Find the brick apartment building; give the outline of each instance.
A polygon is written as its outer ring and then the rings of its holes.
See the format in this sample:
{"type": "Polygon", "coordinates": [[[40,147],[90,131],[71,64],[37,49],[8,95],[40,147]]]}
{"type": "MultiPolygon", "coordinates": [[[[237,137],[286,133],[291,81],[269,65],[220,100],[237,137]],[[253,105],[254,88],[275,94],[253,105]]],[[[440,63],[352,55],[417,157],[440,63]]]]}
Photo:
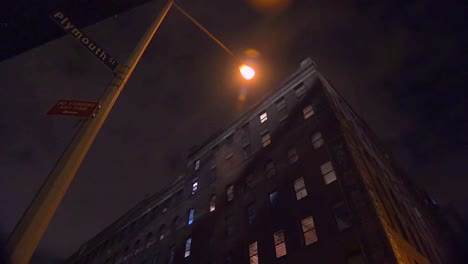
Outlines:
{"type": "Polygon", "coordinates": [[[318,71],[311,59],[306,59],[295,72],[272,93],[265,97],[239,118],[189,154],[185,173],[164,190],[144,200],[93,238],[82,245],[79,250],[68,259],[66,263],[145,263],[149,264],[206,263],[261,263],[412,263],[452,263],[445,242],[440,239],[411,185],[401,175],[367,126],[318,71]]]}

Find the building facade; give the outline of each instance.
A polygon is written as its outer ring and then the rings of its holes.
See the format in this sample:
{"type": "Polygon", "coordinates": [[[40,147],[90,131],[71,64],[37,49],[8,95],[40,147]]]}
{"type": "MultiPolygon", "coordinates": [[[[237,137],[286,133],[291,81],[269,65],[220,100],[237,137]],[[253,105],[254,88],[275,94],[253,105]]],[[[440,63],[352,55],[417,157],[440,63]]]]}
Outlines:
{"type": "Polygon", "coordinates": [[[367,126],[319,72],[311,59],[306,59],[295,72],[272,93],[264,98],[229,126],[192,151],[187,158],[186,172],[164,190],[144,200],[96,236],[82,245],[80,249],[68,259],[66,263],[214,263],[406,263],[451,263],[443,242],[439,242],[431,224],[411,186],[396,170],[390,159],[367,126]]]}

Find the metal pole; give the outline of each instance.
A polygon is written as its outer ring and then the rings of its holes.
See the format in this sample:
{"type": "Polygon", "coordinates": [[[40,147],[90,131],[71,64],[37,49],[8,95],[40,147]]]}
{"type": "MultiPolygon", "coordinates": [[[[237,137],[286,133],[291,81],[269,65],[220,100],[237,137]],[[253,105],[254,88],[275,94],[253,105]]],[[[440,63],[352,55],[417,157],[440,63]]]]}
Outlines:
{"type": "Polygon", "coordinates": [[[134,50],[125,64],[117,68],[114,77],[108,86],[101,100],[101,108],[95,117],[86,121],[79,130],[76,136],[68,147],[65,152],[40,189],[12,233],[6,246],[7,262],[13,264],[25,264],[29,262],[63,197],[79,168],[91,145],[136,66],[156,32],[172,6],[174,0],[169,0],[163,8],[159,15],[153,22],[134,50]]]}

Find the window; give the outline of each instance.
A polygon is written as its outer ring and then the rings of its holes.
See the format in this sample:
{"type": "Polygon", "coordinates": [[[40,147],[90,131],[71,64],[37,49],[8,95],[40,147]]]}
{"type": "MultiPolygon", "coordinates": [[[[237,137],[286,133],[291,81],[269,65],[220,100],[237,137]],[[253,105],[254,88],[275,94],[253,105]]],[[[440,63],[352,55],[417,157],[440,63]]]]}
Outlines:
{"type": "Polygon", "coordinates": [[[288,151],[288,159],[290,164],[291,164],[295,163],[298,159],[298,157],[297,153],[296,148],[290,148],[288,151]]]}
{"type": "Polygon", "coordinates": [[[362,252],[354,252],[346,258],[346,263],[349,264],[365,264],[364,258],[363,257],[361,253],[362,252]]]}
{"type": "Polygon", "coordinates": [[[193,223],[194,219],[194,213],[195,209],[194,208],[190,208],[192,209],[189,209],[188,216],[188,220],[187,225],[191,225],[193,223]]]}
{"type": "Polygon", "coordinates": [[[226,145],[227,144],[232,144],[233,142],[233,135],[231,134],[225,138],[226,145]]]}
{"type": "Polygon", "coordinates": [[[211,167],[209,173],[209,178],[210,182],[214,182],[216,179],[217,168],[216,165],[215,165],[211,167]]]}
{"type": "Polygon", "coordinates": [[[249,173],[249,175],[247,175],[247,187],[251,188],[255,187],[256,181],[255,173],[251,172],[253,173],[249,173]]]}
{"type": "Polygon", "coordinates": [[[268,118],[267,116],[267,112],[264,112],[260,115],[259,120],[260,118],[260,123],[262,123],[266,122],[268,118]]]}
{"type": "Polygon", "coordinates": [[[275,253],[276,251],[276,258],[279,258],[286,255],[287,254],[287,250],[286,248],[284,231],[282,230],[280,230],[274,233],[275,253]]]}
{"type": "Polygon", "coordinates": [[[256,211],[255,206],[254,204],[250,204],[247,208],[248,216],[248,223],[251,225],[255,223],[256,217],[256,211]]]}
{"type": "Polygon", "coordinates": [[[272,208],[276,208],[277,207],[279,198],[278,193],[279,192],[275,191],[269,194],[269,196],[270,204],[272,208]]]}
{"type": "Polygon", "coordinates": [[[196,160],[198,161],[195,161],[195,167],[194,168],[196,172],[200,167],[200,160],[196,160]]]}
{"type": "Polygon", "coordinates": [[[226,166],[228,170],[231,170],[233,166],[233,158],[232,160],[233,154],[231,153],[227,155],[226,158],[226,166]]]}
{"type": "Polygon", "coordinates": [[[345,229],[351,226],[351,216],[344,202],[341,202],[333,207],[333,211],[337,225],[337,226],[340,231],[345,229]]]}
{"type": "Polygon", "coordinates": [[[294,181],[294,187],[296,195],[296,199],[299,200],[307,196],[307,191],[305,186],[304,179],[303,177],[300,178],[294,181]]]}
{"type": "Polygon", "coordinates": [[[185,249],[184,258],[186,258],[190,256],[191,246],[192,242],[192,238],[188,238],[186,241],[185,245],[185,249]]]}
{"type": "Polygon", "coordinates": [[[275,166],[273,161],[272,160],[268,160],[265,165],[265,176],[268,178],[270,178],[275,175],[276,171],[275,170],[275,166]]]}
{"type": "Polygon", "coordinates": [[[192,195],[195,194],[198,188],[198,182],[196,179],[192,184],[192,195]]]}
{"type": "Polygon", "coordinates": [[[294,88],[295,92],[295,93],[298,98],[303,96],[305,93],[306,92],[305,87],[303,83],[302,83],[298,85],[294,88]]]}
{"type": "Polygon", "coordinates": [[[247,124],[242,125],[241,130],[242,138],[243,142],[244,142],[248,141],[249,137],[249,123],[245,123],[247,124]]]}
{"type": "Polygon", "coordinates": [[[232,215],[228,215],[226,218],[226,233],[229,237],[230,236],[233,234],[234,228],[234,220],[232,215]]]}
{"type": "Polygon", "coordinates": [[[276,101],[276,105],[279,111],[284,110],[282,109],[286,108],[286,103],[284,97],[281,98],[276,101]]]}
{"type": "Polygon", "coordinates": [[[314,147],[314,149],[317,149],[324,145],[324,140],[323,140],[321,132],[315,132],[311,137],[311,141],[314,147]]]}
{"type": "Polygon", "coordinates": [[[147,242],[146,247],[148,248],[154,243],[153,238],[153,233],[151,232],[150,231],[147,235],[146,240],[147,242]]]}
{"type": "Polygon", "coordinates": [[[209,204],[209,212],[211,212],[215,211],[216,207],[216,195],[214,194],[210,197],[209,204]]]}
{"type": "Polygon", "coordinates": [[[258,250],[257,243],[256,241],[250,244],[249,245],[249,254],[250,264],[257,264],[259,263],[258,258],[258,250]]]}
{"type": "Polygon", "coordinates": [[[134,252],[135,255],[139,253],[142,249],[139,248],[140,240],[137,240],[135,243],[134,248],[135,246],[135,254],[134,252]]]}
{"type": "Polygon", "coordinates": [[[243,159],[246,160],[250,157],[251,153],[251,148],[250,144],[248,144],[244,146],[243,149],[243,159]]]}
{"type": "Polygon", "coordinates": [[[168,259],[168,264],[172,264],[174,263],[175,253],[175,249],[176,249],[175,245],[173,245],[170,247],[168,259]]]}
{"type": "Polygon", "coordinates": [[[163,240],[167,235],[168,231],[165,225],[163,224],[160,228],[160,240],[163,240]]]}
{"type": "Polygon", "coordinates": [[[232,201],[234,198],[234,187],[232,184],[228,186],[226,190],[226,197],[228,202],[232,201]]]}
{"type": "Polygon", "coordinates": [[[180,221],[178,216],[175,216],[173,219],[172,224],[172,228],[171,226],[172,231],[176,231],[179,227],[180,223],[180,221]]]}
{"type": "Polygon", "coordinates": [[[303,108],[303,116],[304,120],[309,118],[314,115],[314,110],[312,106],[310,105],[308,105],[303,108]]]}
{"type": "Polygon", "coordinates": [[[261,136],[262,140],[262,144],[264,148],[265,147],[268,146],[271,142],[271,138],[269,132],[268,131],[264,132],[261,136]]]}
{"type": "Polygon", "coordinates": [[[329,184],[335,181],[336,181],[336,176],[332,165],[330,161],[328,161],[320,166],[320,169],[324,179],[325,184],[329,184]]]}
{"type": "Polygon", "coordinates": [[[317,234],[316,236],[316,231],[314,221],[312,216],[310,216],[306,218],[301,220],[302,228],[305,244],[306,246],[318,241],[317,234]]]}

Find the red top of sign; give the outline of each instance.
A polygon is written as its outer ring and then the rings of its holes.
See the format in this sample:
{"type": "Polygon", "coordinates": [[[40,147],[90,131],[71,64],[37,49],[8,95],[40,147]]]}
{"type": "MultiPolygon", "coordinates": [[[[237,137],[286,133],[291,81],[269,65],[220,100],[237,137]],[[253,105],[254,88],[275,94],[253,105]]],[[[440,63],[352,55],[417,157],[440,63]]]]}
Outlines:
{"type": "Polygon", "coordinates": [[[99,102],[80,101],[74,100],[59,100],[47,113],[47,115],[56,115],[69,116],[83,118],[90,118],[95,111],[99,107],[99,102]]]}

